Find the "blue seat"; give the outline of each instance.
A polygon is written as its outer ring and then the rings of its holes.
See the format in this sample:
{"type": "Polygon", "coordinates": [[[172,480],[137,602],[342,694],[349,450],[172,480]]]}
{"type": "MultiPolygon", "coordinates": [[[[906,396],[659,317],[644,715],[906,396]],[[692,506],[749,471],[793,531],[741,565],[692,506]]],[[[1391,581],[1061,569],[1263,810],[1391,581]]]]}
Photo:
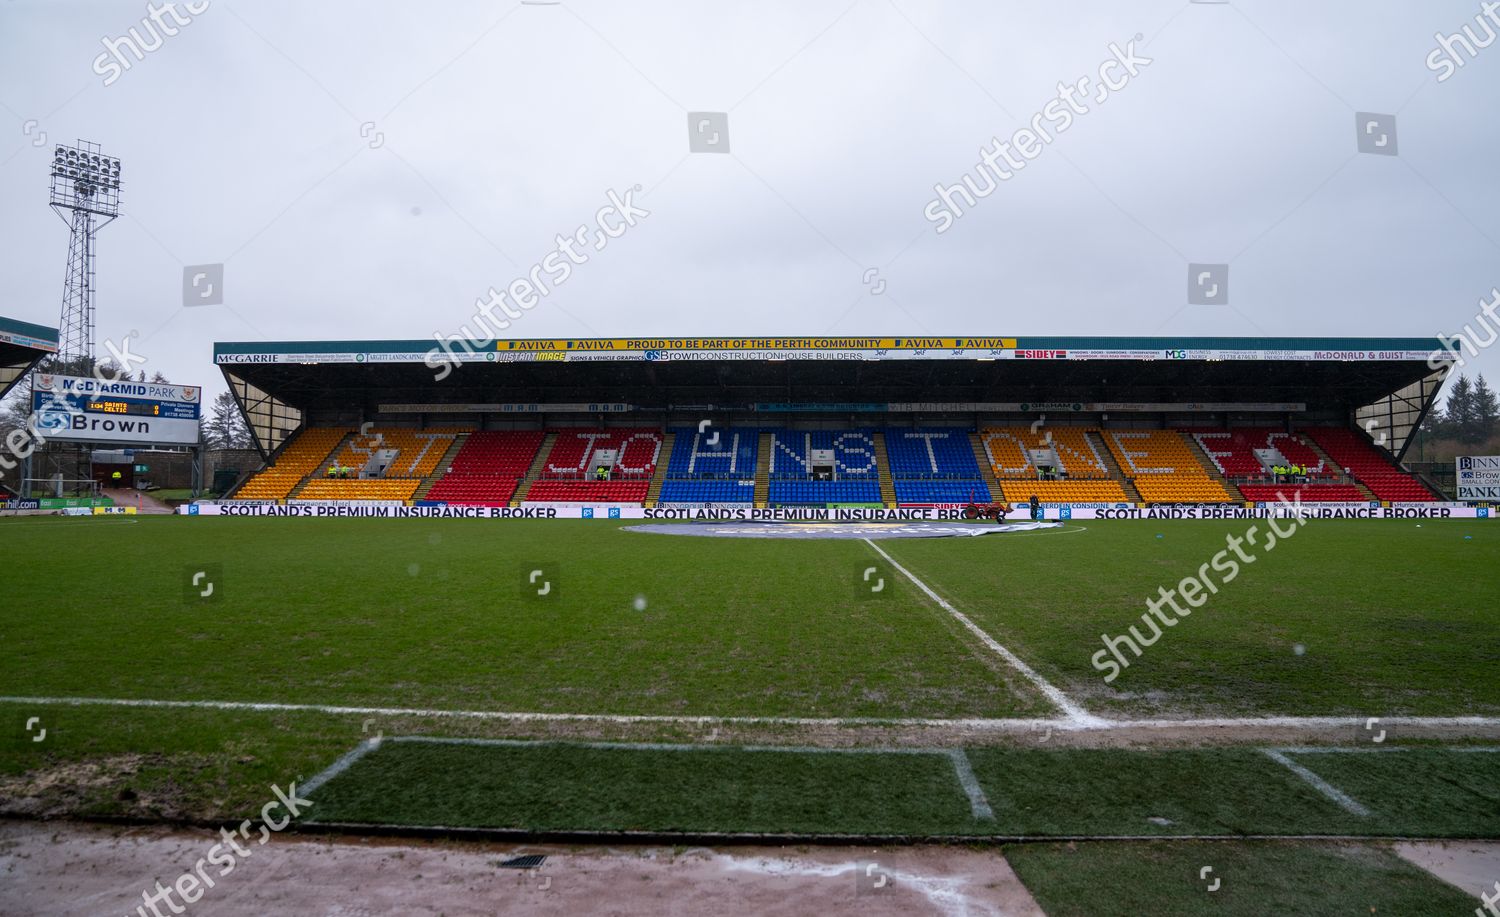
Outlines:
{"type": "Polygon", "coordinates": [[[981,480],[982,476],[973,449],[968,430],[956,428],[888,428],[883,433],[892,477],[898,480],[904,477],[932,476],[966,480],[981,480]]]}
{"type": "Polygon", "coordinates": [[[989,490],[982,480],[977,478],[969,480],[906,480],[898,479],[893,482],[897,503],[965,504],[971,501],[986,502],[990,500],[989,490]]]}
{"type": "Polygon", "coordinates": [[[781,505],[819,505],[831,503],[881,503],[879,481],[872,477],[864,480],[836,480],[832,481],[788,480],[771,481],[767,500],[772,504],[781,505]]]}
{"type": "Polygon", "coordinates": [[[754,495],[754,479],[731,480],[667,479],[663,484],[659,499],[659,503],[752,503],[754,495]]]}
{"type": "Polygon", "coordinates": [[[735,427],[709,428],[700,432],[696,427],[673,428],[674,441],[658,503],[752,503],[754,496],[754,477],[757,466],[760,430],[755,428],[735,427]]]}

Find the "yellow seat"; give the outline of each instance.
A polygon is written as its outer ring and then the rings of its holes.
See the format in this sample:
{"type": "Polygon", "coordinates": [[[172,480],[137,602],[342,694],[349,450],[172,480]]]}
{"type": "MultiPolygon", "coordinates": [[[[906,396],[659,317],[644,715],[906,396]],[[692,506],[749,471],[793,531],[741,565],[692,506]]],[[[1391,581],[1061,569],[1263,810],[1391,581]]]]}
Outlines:
{"type": "Polygon", "coordinates": [[[1075,427],[1043,428],[1035,432],[1025,426],[1002,428],[986,428],[980,431],[979,436],[994,474],[999,480],[1035,479],[1038,473],[1028,450],[1052,447],[1057,455],[1061,470],[1073,481],[1088,479],[1109,480],[1111,475],[1101,456],[1088,438],[1086,429],[1075,427]]]}
{"type": "Polygon", "coordinates": [[[278,455],[273,465],[254,475],[235,494],[235,499],[249,499],[264,500],[285,498],[304,477],[320,469],[331,452],[350,431],[348,428],[307,428],[298,433],[278,455]]]}
{"type": "Polygon", "coordinates": [[[1132,482],[1145,502],[1219,503],[1233,500],[1224,488],[1210,476],[1182,435],[1176,430],[1115,430],[1103,432],[1103,437],[1121,470],[1132,482]]]}

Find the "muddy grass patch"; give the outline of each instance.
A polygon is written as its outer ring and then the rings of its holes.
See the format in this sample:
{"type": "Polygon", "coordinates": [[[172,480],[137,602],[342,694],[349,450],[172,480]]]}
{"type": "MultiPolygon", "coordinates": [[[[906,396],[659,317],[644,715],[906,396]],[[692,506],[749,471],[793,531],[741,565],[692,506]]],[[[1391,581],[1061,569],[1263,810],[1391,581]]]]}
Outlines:
{"type": "Polygon", "coordinates": [[[103,814],[149,817],[169,820],[189,817],[185,786],[175,775],[198,772],[215,766],[210,756],[193,754],[118,754],[86,761],[60,761],[14,776],[0,776],[0,815],[46,818],[103,814]]]}

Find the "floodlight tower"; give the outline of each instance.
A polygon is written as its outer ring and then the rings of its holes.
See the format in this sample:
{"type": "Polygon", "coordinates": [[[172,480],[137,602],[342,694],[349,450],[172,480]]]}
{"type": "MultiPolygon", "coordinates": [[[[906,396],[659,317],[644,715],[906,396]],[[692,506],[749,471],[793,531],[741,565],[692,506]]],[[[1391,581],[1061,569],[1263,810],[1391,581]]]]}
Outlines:
{"type": "Polygon", "coordinates": [[[67,366],[90,368],[94,352],[94,238],[96,231],[119,216],[121,160],[101,154],[99,144],[79,140],[75,146],[56,145],[50,171],[51,193],[50,206],[71,228],[68,265],[59,328],[58,360],[67,366]]]}

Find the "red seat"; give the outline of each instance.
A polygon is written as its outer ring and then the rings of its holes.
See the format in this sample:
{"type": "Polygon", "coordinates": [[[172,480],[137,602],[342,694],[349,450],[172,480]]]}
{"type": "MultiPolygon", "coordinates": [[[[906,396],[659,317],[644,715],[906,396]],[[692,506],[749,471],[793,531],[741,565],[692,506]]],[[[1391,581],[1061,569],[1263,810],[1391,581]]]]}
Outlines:
{"type": "Polygon", "coordinates": [[[1237,428],[1232,429],[1214,428],[1197,428],[1189,431],[1223,474],[1230,477],[1263,475],[1264,470],[1253,450],[1275,448],[1290,463],[1309,469],[1311,477],[1332,476],[1332,470],[1324,467],[1326,463],[1295,434],[1272,428],[1237,428]]]}
{"type": "Polygon", "coordinates": [[[524,477],[533,462],[545,436],[544,431],[479,431],[470,435],[458,452],[445,475],[435,483],[425,496],[428,500],[474,505],[506,505],[512,497],[520,479],[524,477]]]}
{"type": "Polygon", "coordinates": [[[1402,471],[1389,459],[1388,455],[1369,443],[1362,435],[1351,429],[1327,427],[1310,429],[1303,431],[1352,476],[1363,484],[1379,499],[1394,502],[1430,502],[1439,499],[1414,477],[1402,471]]]}
{"type": "Polygon", "coordinates": [[[1260,485],[1239,485],[1239,490],[1246,500],[1254,502],[1278,502],[1283,495],[1287,500],[1299,499],[1304,502],[1366,502],[1368,498],[1353,484],[1262,484],[1260,485]]]}
{"type": "Polygon", "coordinates": [[[651,483],[647,480],[614,481],[540,480],[533,483],[526,499],[530,501],[549,502],[644,503],[651,483]]]}
{"type": "Polygon", "coordinates": [[[527,501],[548,502],[581,502],[644,503],[661,453],[663,435],[660,430],[649,428],[589,428],[560,431],[542,466],[542,479],[533,483],[526,497],[527,501]],[[612,450],[617,453],[609,481],[601,481],[590,479],[595,465],[594,456],[600,450],[612,450]]]}

